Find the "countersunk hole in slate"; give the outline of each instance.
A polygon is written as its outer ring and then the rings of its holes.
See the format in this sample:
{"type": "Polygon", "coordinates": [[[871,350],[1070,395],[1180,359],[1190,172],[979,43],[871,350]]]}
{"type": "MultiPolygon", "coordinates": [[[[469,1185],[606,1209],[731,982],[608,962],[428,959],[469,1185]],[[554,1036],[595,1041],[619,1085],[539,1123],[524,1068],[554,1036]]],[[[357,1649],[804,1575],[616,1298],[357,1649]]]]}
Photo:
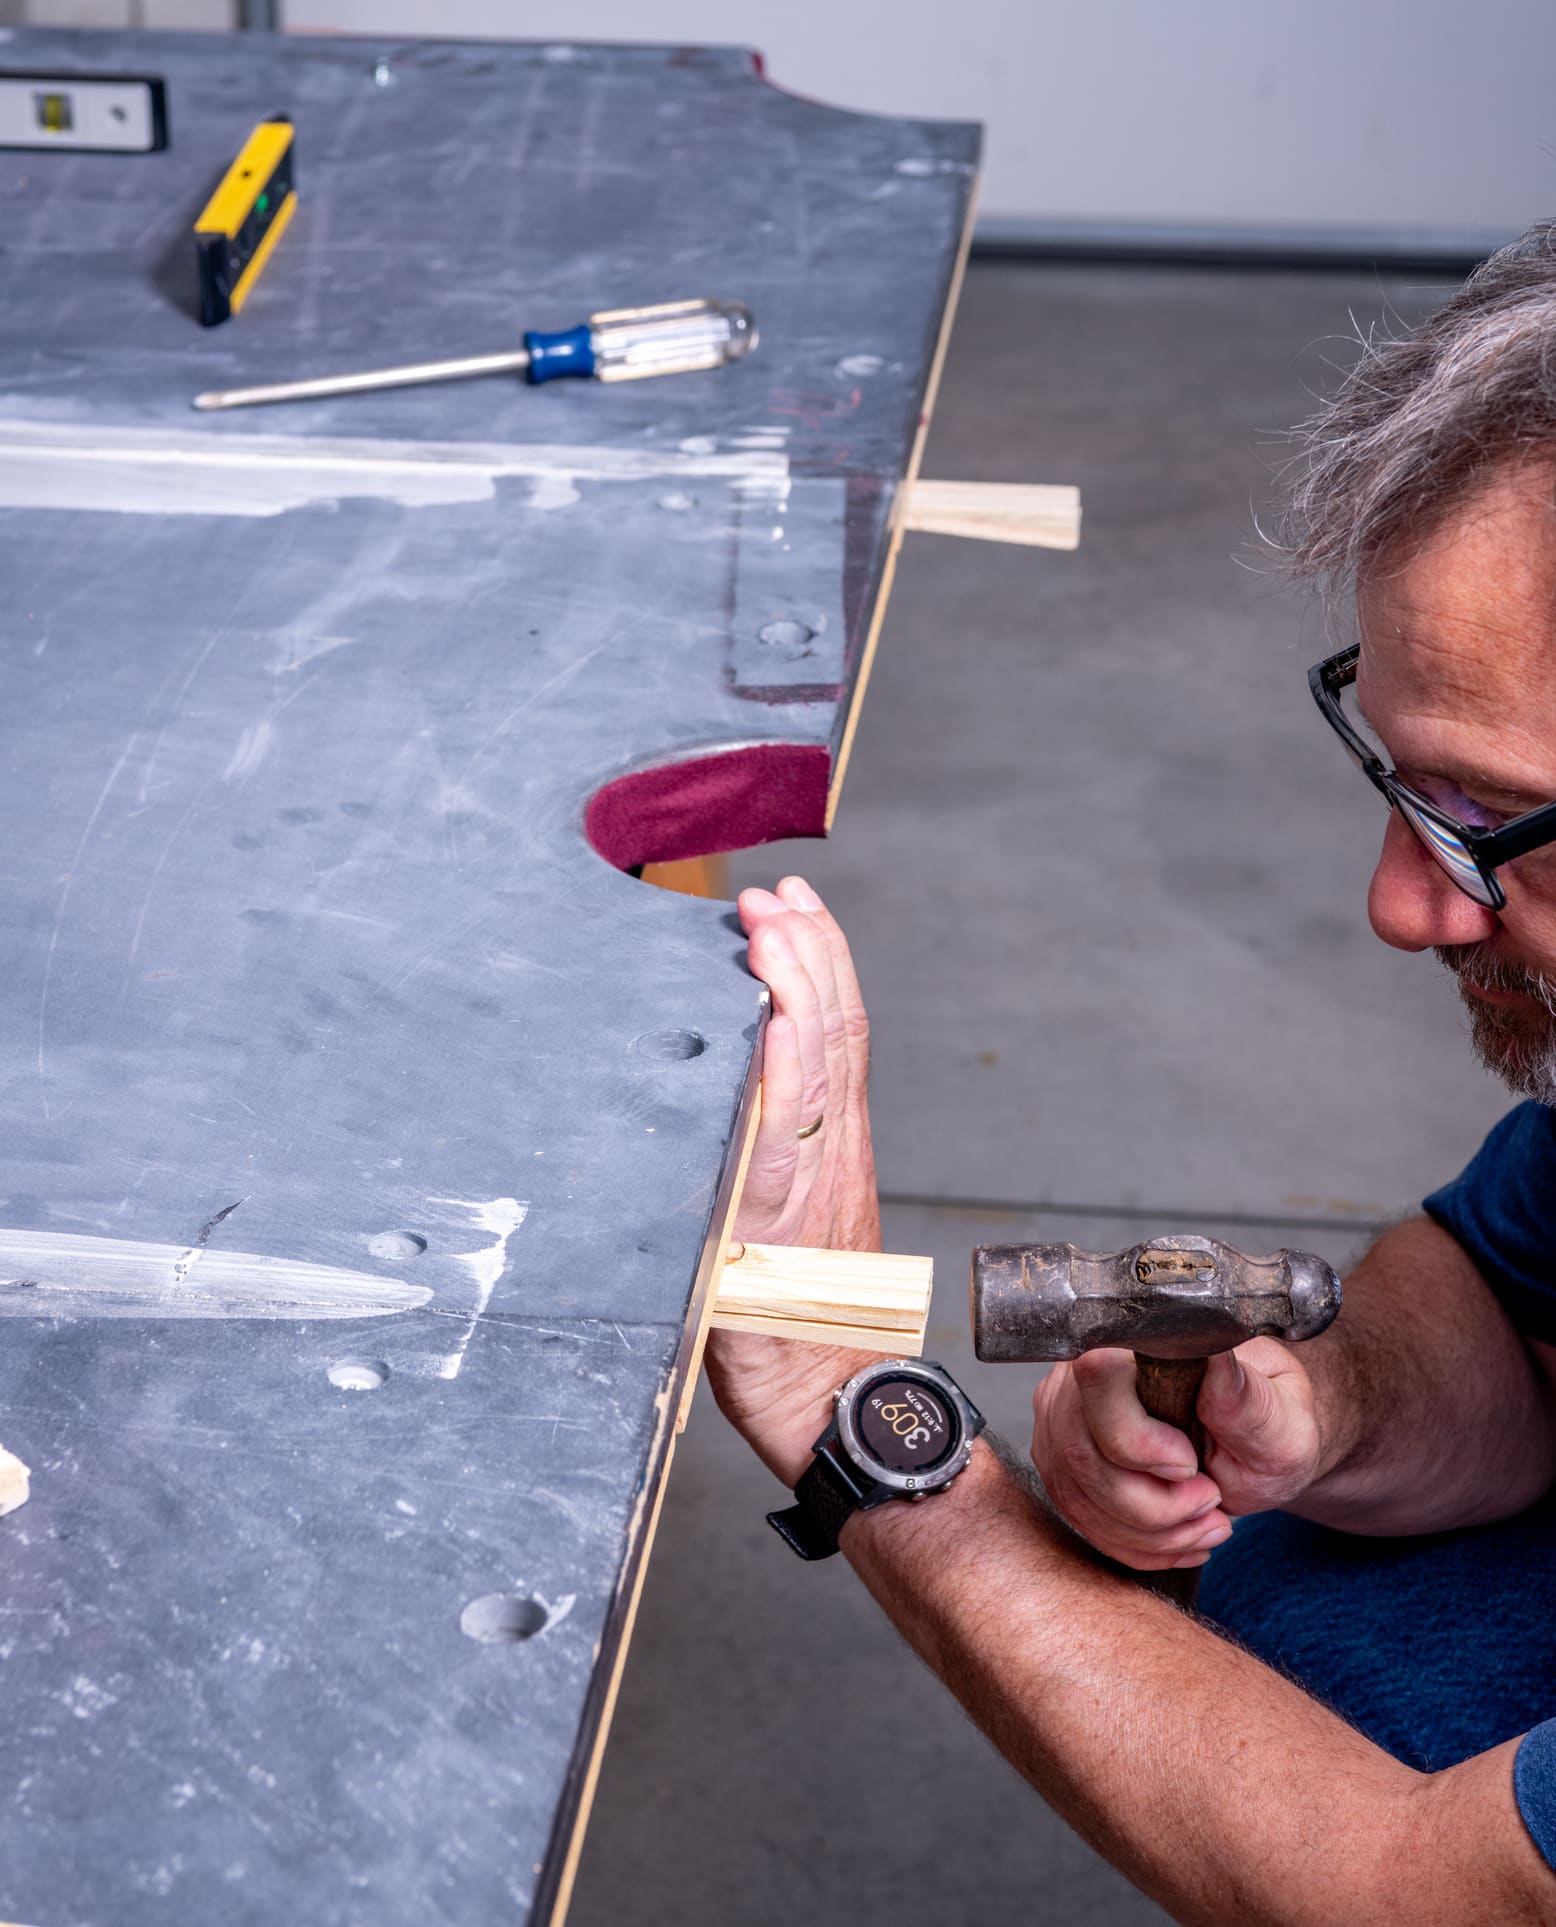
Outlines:
{"type": "Polygon", "coordinates": [[[667,1030],[640,1035],[634,1042],[634,1047],[640,1054],[658,1061],[685,1061],[701,1055],[707,1047],[705,1038],[692,1030],[667,1030]]]}
{"type": "Polygon", "coordinates": [[[330,1382],[335,1388],[355,1391],[379,1389],[390,1377],[390,1368],[385,1362],[358,1357],[346,1357],[333,1362],[328,1368],[327,1375],[330,1382]]]}
{"type": "Polygon", "coordinates": [[[470,1602],[461,1613],[460,1628],[465,1635],[481,1643],[517,1643],[528,1639],[543,1629],[548,1619],[547,1609],[536,1599],[512,1593],[492,1593],[470,1602]]]}
{"type": "Polygon", "coordinates": [[[816,631],[811,626],[794,619],[777,619],[762,626],[758,632],[758,638],[763,643],[782,648],[802,648],[815,639],[816,631]]]}
{"type": "Polygon", "coordinates": [[[367,1247],[371,1255],[382,1260],[404,1262],[422,1255],[428,1248],[427,1239],[407,1230],[395,1229],[372,1234],[367,1241],[367,1247]]]}

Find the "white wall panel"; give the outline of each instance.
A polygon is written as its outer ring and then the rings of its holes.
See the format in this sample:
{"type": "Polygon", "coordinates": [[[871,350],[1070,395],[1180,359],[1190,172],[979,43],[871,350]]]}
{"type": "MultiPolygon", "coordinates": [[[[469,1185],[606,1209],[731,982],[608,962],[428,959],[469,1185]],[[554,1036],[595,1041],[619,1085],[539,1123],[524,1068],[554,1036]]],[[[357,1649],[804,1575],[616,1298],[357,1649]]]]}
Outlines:
{"type": "Polygon", "coordinates": [[[285,0],[291,26],[415,34],[743,42],[763,49],[776,82],[839,104],[888,112],[983,119],[990,132],[982,211],[992,226],[1201,229],[1338,236],[1339,230],[1470,245],[1509,233],[1556,206],[1556,5],[1538,0],[1311,0],[1299,7],[1254,0],[900,0],[566,0],[285,0]]]}

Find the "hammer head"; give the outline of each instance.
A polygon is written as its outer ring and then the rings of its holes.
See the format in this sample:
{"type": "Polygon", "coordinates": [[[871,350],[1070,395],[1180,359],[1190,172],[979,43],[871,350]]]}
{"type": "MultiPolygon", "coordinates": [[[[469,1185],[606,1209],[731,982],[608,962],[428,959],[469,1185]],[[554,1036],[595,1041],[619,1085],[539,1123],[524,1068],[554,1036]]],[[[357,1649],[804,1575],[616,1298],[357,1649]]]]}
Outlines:
{"type": "Polygon", "coordinates": [[[1110,1255],[1086,1252],[1069,1243],[983,1246],[972,1253],[971,1310],[976,1354],[985,1361],[1030,1362],[1069,1360],[1093,1348],[1116,1345],[1161,1360],[1203,1358],[1264,1334],[1289,1342],[1317,1336],[1340,1310],[1341,1284],[1333,1269],[1313,1254],[1290,1250],[1254,1258],[1218,1241],[1193,1236],[1156,1239],[1110,1255]]]}

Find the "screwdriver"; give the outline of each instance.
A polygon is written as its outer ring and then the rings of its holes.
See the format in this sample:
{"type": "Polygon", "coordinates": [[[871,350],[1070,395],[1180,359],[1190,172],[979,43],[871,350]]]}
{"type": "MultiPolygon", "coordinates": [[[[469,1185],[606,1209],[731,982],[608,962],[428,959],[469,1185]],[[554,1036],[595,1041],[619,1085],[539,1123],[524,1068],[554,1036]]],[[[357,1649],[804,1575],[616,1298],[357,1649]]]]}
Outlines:
{"type": "Polygon", "coordinates": [[[528,332],[516,351],[200,394],[193,399],[196,409],[214,410],[432,383],[507,372],[521,373],[533,384],[561,377],[590,377],[610,382],[715,368],[743,358],[757,346],[758,333],[750,310],[741,303],[694,300],[596,313],[575,328],[554,333],[528,332]]]}

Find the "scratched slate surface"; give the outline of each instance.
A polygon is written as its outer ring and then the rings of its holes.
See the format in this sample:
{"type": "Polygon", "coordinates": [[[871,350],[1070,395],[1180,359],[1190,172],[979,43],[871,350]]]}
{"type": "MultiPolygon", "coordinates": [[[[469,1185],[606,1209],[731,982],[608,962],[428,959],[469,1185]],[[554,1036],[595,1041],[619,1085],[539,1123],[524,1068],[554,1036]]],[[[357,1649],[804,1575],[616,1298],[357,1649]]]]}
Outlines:
{"type": "Polygon", "coordinates": [[[622,770],[740,743],[838,745],[972,187],[975,130],[847,115],[767,89],[742,52],[10,32],[0,68],[159,72],[168,80],[172,147],[148,158],[0,152],[0,824],[0,1438],[34,1467],[34,1499],[0,1526],[0,1916],[47,1927],[479,1922],[547,1917],[668,1433],[763,1016],[727,907],[662,895],[605,866],[580,831],[588,796],[622,770]],[[187,406],[196,388],[491,348],[604,307],[705,293],[748,300],[763,334],[750,362],[715,374],[620,386],[479,384],[207,419],[187,406]],[[301,209],[241,318],[213,332],[195,324],[187,226],[252,122],[283,109],[297,121],[301,209]],[[753,630],[787,618],[814,633],[801,649],[759,644],[753,630]],[[478,1639],[490,1612],[524,1639],[478,1639]]]}

